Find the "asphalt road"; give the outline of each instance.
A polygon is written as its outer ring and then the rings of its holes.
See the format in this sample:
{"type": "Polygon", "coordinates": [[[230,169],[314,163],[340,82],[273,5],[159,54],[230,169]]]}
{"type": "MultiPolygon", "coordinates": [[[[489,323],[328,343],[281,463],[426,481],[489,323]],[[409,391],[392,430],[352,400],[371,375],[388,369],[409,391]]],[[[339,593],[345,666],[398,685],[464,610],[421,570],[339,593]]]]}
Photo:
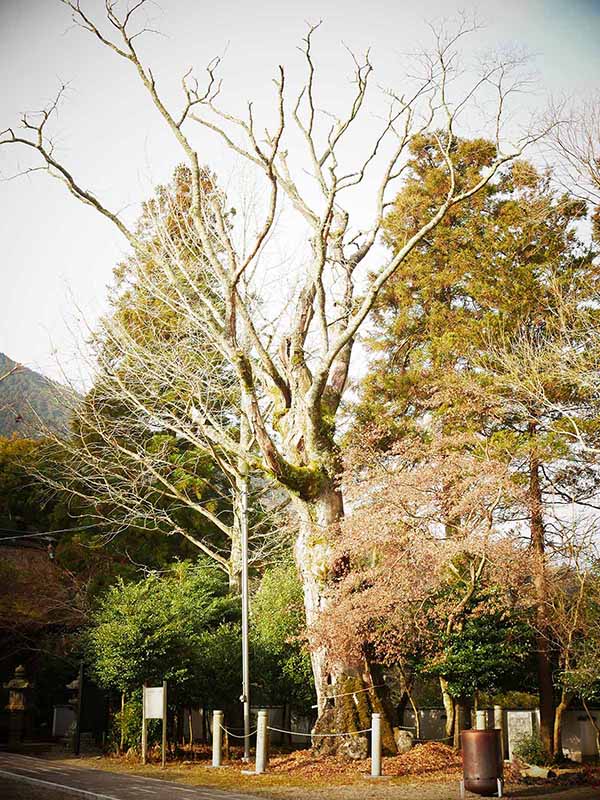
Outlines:
{"type": "Polygon", "coordinates": [[[0,800],[7,800],[111,800],[252,800],[251,796],[207,787],[195,787],[138,776],[125,775],[61,764],[18,754],[0,753],[0,800]]]}
{"type": "MultiPolygon", "coordinates": [[[[0,800],[266,800],[252,795],[209,787],[196,787],[134,775],[120,774],[15,754],[0,753],[0,800]]],[[[458,800],[458,783],[391,785],[384,781],[376,786],[369,781],[362,785],[313,788],[279,787],[272,793],[273,800],[354,800],[458,800]]],[[[583,786],[570,788],[554,786],[520,786],[506,788],[506,800],[600,800],[600,787],[583,786]]],[[[467,792],[467,797],[476,799],[475,795],[467,792]]]]}

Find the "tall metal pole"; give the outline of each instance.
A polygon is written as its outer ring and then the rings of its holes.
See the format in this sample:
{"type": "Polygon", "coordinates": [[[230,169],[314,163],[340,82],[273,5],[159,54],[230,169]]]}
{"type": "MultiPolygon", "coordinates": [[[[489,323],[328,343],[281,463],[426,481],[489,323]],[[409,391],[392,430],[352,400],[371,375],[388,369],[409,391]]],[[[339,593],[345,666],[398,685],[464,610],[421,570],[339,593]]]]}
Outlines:
{"type": "Polygon", "coordinates": [[[242,569],[242,692],[244,731],[244,752],[243,759],[246,763],[250,758],[250,685],[249,662],[249,606],[248,575],[248,479],[245,473],[241,481],[241,519],[242,569]]]}
{"type": "Polygon", "coordinates": [[[75,755],[79,756],[80,752],[81,733],[82,703],[84,680],[84,663],[81,659],[79,668],[78,685],[78,696],[75,734],[73,743],[75,755]]]}

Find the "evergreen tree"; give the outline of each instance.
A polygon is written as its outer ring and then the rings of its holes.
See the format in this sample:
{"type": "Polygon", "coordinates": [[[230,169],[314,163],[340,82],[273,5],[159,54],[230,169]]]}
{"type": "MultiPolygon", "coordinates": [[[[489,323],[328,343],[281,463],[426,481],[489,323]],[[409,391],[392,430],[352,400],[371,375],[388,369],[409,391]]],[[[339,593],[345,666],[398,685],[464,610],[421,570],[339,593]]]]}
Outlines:
{"type": "MultiPolygon", "coordinates": [[[[534,575],[538,598],[537,644],[542,736],[547,750],[555,752],[559,746],[554,722],[553,657],[545,612],[549,518],[558,504],[575,501],[585,505],[596,491],[598,476],[594,459],[572,446],[566,416],[561,417],[561,404],[568,405],[584,435],[595,441],[598,416],[595,402],[585,388],[572,380],[547,380],[543,390],[552,402],[552,412],[546,413],[502,386],[501,365],[491,363],[490,353],[497,342],[540,336],[551,338],[560,334],[562,299],[565,295],[588,316],[598,315],[592,308],[598,275],[594,249],[580,241],[576,224],[587,214],[584,202],[554,193],[549,174],[540,174],[527,162],[514,162],[468,206],[453,208],[421,247],[415,248],[380,295],[376,311],[376,323],[369,344],[375,356],[365,380],[356,413],[356,433],[376,427],[382,447],[409,435],[417,435],[423,449],[435,437],[451,450],[483,451],[511,465],[515,481],[526,489],[524,504],[497,510],[507,519],[527,514],[532,550],[536,557],[534,575]]],[[[386,242],[394,250],[400,249],[443,191],[443,164],[429,138],[422,137],[412,144],[411,176],[386,220],[386,242]]],[[[463,140],[456,143],[459,182],[490,164],[491,145],[482,140],[463,140]]],[[[444,515],[447,536],[460,535],[461,517],[444,515]]]]}

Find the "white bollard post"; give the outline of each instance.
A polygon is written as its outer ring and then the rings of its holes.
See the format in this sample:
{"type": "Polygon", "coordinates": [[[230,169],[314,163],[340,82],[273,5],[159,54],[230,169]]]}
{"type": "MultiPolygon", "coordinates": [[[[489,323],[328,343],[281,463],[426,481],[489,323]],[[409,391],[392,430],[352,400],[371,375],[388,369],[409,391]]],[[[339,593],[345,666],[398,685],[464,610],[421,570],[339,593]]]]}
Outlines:
{"type": "Polygon", "coordinates": [[[494,705],[494,728],[500,730],[500,742],[502,757],[503,760],[505,756],[505,752],[504,741],[505,743],[503,708],[499,705],[494,705]]]}
{"type": "Polygon", "coordinates": [[[221,767],[222,763],[222,735],[223,711],[219,710],[214,710],[213,715],[212,746],[212,767],[221,767]]]}
{"type": "Polygon", "coordinates": [[[372,719],[371,742],[371,777],[381,777],[381,717],[380,713],[372,713],[372,719]]]}
{"type": "Polygon", "coordinates": [[[268,724],[268,710],[262,709],[258,711],[257,722],[256,754],[255,767],[255,774],[263,774],[266,770],[268,757],[267,748],[268,724]]]}
{"type": "Polygon", "coordinates": [[[476,726],[477,730],[487,730],[487,712],[484,710],[478,710],[476,713],[476,726]]]}

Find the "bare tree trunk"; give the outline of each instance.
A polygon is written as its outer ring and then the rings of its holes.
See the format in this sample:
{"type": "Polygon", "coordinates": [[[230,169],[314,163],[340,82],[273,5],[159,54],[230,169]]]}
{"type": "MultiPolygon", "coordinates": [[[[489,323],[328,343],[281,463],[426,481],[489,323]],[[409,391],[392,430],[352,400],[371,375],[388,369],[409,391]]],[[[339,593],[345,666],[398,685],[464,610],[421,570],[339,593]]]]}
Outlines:
{"type": "Polygon", "coordinates": [[[572,699],[572,695],[564,690],[561,693],[560,701],[556,709],[554,722],[552,754],[554,758],[558,758],[562,757],[562,723],[564,713],[568,708],[572,699]]]}
{"type": "Polygon", "coordinates": [[[191,706],[188,710],[188,719],[189,737],[190,753],[193,754],[194,735],[193,732],[193,718],[192,716],[193,710],[191,706]]]}
{"type": "Polygon", "coordinates": [[[176,714],[175,743],[175,752],[177,753],[179,749],[180,745],[185,746],[184,718],[185,710],[183,707],[178,707],[176,714]]]}
{"type": "Polygon", "coordinates": [[[122,692],[121,697],[121,711],[120,740],[119,751],[121,755],[124,752],[125,738],[125,705],[126,699],[125,692],[122,692]]]}
{"type": "Polygon", "coordinates": [[[405,714],[406,708],[409,702],[409,695],[406,689],[403,692],[400,700],[396,707],[396,717],[397,717],[399,726],[404,726],[405,718],[405,714]]]}
{"type": "MultiPolygon", "coordinates": [[[[315,734],[365,730],[371,728],[371,713],[376,712],[382,714],[382,744],[385,752],[395,754],[397,750],[390,713],[391,705],[387,700],[387,689],[374,681],[368,663],[356,668],[346,664],[329,664],[324,648],[312,647],[311,658],[318,703],[318,717],[314,730],[315,734]]],[[[300,520],[299,532],[295,548],[296,560],[303,584],[306,619],[309,627],[317,620],[319,613],[328,605],[324,590],[330,561],[329,530],[339,524],[344,512],[341,491],[332,483],[321,488],[320,495],[311,503],[296,498],[292,498],[300,520]]],[[[343,739],[339,737],[325,737],[314,740],[314,749],[322,753],[336,753],[343,739]]]]}
{"type": "Polygon", "coordinates": [[[201,714],[202,714],[202,726],[201,740],[202,744],[206,744],[209,742],[208,719],[207,720],[208,714],[206,706],[203,706],[201,714]]]}
{"type": "Polygon", "coordinates": [[[455,750],[460,750],[460,732],[462,728],[462,712],[463,710],[461,704],[455,700],[454,703],[454,719],[453,742],[453,746],[455,750]]]}
{"type": "Polygon", "coordinates": [[[421,739],[421,725],[418,707],[414,699],[413,688],[414,690],[414,675],[411,673],[407,674],[401,667],[402,685],[402,695],[400,701],[394,710],[397,723],[400,727],[404,727],[405,721],[405,712],[407,704],[410,704],[414,715],[415,723],[415,738],[421,739]]]}
{"type": "Polygon", "coordinates": [[[445,732],[448,739],[452,739],[454,732],[454,727],[456,707],[453,699],[448,690],[448,684],[445,678],[440,677],[439,681],[441,690],[443,703],[446,714],[445,732]]]}
{"type": "Polygon", "coordinates": [[[600,727],[595,717],[593,716],[585,699],[581,697],[584,710],[585,710],[589,720],[594,728],[596,737],[596,742],[597,756],[600,756],[600,727]]]}
{"type": "MultiPolygon", "coordinates": [[[[550,755],[554,755],[554,729],[555,713],[554,690],[552,675],[552,663],[549,640],[547,633],[546,611],[547,595],[545,558],[545,538],[542,497],[539,474],[540,470],[540,463],[535,451],[531,451],[529,469],[529,490],[528,495],[531,543],[535,558],[535,566],[534,583],[537,601],[537,614],[536,651],[540,706],[540,736],[544,747],[550,755]]],[[[534,437],[536,430],[535,423],[531,423],[529,427],[530,436],[534,437]]]]}
{"type": "Polygon", "coordinates": [[[471,723],[472,707],[469,701],[464,699],[454,700],[454,719],[453,746],[456,751],[462,749],[461,732],[472,727],[471,723]]]}
{"type": "MultiPolygon", "coordinates": [[[[291,707],[287,699],[284,699],[282,712],[283,728],[290,732],[291,729],[291,707]]],[[[292,734],[288,732],[282,735],[282,745],[285,740],[290,747],[292,744],[292,734]]]]}
{"type": "Polygon", "coordinates": [[[415,721],[415,738],[420,740],[421,736],[421,729],[420,716],[418,707],[415,702],[413,697],[412,692],[407,692],[408,698],[411,706],[413,710],[415,721]]]}

